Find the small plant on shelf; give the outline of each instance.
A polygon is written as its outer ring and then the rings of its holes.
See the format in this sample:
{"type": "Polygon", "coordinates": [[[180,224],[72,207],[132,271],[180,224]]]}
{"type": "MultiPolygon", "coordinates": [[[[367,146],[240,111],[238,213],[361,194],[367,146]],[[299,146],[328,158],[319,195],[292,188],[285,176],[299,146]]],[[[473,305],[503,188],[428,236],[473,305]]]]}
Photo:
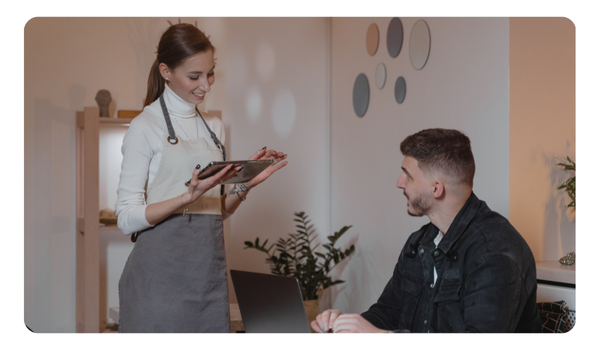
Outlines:
{"type": "MultiPolygon", "coordinates": [[[[575,195],[575,188],[576,184],[575,175],[574,173],[573,176],[565,180],[557,189],[563,189],[567,193],[571,200],[571,201],[567,206],[567,208],[571,208],[575,209],[575,202],[576,204],[575,195]]],[[[575,174],[575,162],[573,161],[567,156],[565,161],[557,164],[558,166],[563,168],[564,171],[573,171],[575,174]]]]}
{"type": "MultiPolygon", "coordinates": [[[[575,162],[573,161],[567,156],[566,160],[557,164],[558,166],[563,168],[564,171],[573,171],[573,176],[566,179],[557,189],[560,190],[564,190],[568,195],[571,201],[566,207],[566,209],[571,208],[575,211],[576,205],[576,188],[575,190],[576,185],[575,170],[576,172],[575,162]]],[[[575,252],[571,252],[559,259],[559,262],[563,265],[573,265],[575,262],[575,252]]]]}
{"type": "Polygon", "coordinates": [[[327,237],[330,242],[321,246],[327,251],[323,253],[315,250],[322,245],[314,243],[315,237],[315,231],[307,216],[304,212],[294,213],[297,231],[295,234],[290,233],[287,239],[282,238],[267,248],[268,239],[261,243],[258,237],[254,242],[248,241],[244,242],[246,246],[244,249],[253,248],[265,253],[268,257],[266,261],[270,266],[271,272],[276,275],[288,276],[298,278],[304,300],[318,300],[320,291],[337,284],[343,283],[343,280],[333,280],[329,275],[330,271],[339,263],[355,251],[354,244],[344,250],[334,247],[339,238],[353,226],[344,226],[339,231],[327,237]]]}

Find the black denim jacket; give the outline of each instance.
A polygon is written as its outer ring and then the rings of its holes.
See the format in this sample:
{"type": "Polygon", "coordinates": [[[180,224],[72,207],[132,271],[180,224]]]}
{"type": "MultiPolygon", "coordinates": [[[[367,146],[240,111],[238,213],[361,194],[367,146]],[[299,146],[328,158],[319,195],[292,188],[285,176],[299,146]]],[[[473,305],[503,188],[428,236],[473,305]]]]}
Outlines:
{"type": "Polygon", "coordinates": [[[430,223],[411,235],[404,246],[391,278],[377,302],[361,315],[378,328],[397,331],[428,332],[541,332],[541,325],[536,303],[536,272],[534,258],[528,245],[507,219],[492,210],[472,193],[436,249],[433,241],[440,230],[430,223]],[[437,282],[433,285],[433,269],[434,263],[438,274],[437,282]]]}

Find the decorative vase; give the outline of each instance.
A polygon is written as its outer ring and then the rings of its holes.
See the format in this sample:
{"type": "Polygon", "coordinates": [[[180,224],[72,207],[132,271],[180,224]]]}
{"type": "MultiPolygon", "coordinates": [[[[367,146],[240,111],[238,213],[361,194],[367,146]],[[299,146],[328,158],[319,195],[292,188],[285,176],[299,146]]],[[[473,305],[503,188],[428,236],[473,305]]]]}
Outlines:
{"type": "MultiPolygon", "coordinates": [[[[318,299],[314,300],[304,300],[304,305],[309,325],[310,327],[310,323],[316,319],[317,315],[321,314],[320,313],[320,310],[319,303],[321,299],[323,294],[323,290],[321,288],[317,293],[317,295],[318,299]]],[[[312,328],[311,326],[311,332],[316,333],[312,328]]]]}
{"type": "MultiPolygon", "coordinates": [[[[320,312],[319,304],[319,300],[304,300],[304,305],[307,317],[309,324],[316,319],[316,317],[320,312]]],[[[313,331],[311,327],[311,332],[315,332],[313,331]]]]}

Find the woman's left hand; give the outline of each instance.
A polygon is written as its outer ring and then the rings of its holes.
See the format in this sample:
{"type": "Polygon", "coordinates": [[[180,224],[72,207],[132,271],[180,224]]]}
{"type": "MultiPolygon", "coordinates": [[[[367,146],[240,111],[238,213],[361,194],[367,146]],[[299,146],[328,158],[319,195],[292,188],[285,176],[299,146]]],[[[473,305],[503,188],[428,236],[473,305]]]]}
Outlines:
{"type": "Polygon", "coordinates": [[[270,149],[268,151],[265,147],[254,154],[249,158],[250,160],[267,159],[273,159],[274,161],[272,165],[267,168],[254,178],[251,182],[251,184],[247,187],[251,188],[257,186],[268,178],[274,173],[280,169],[287,165],[288,161],[283,161],[287,158],[287,154],[270,149]]]}

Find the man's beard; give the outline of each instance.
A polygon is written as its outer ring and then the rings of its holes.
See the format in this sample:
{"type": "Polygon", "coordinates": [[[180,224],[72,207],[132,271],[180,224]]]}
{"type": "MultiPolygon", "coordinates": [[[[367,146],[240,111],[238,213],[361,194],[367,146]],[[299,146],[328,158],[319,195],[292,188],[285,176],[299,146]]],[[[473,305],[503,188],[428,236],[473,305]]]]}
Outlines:
{"type": "Polygon", "coordinates": [[[409,200],[411,205],[407,210],[407,213],[411,216],[416,217],[420,217],[424,215],[429,211],[430,207],[430,206],[425,199],[421,193],[420,195],[415,198],[411,200],[409,200]],[[412,213],[411,211],[411,206],[413,211],[412,213]]]}

